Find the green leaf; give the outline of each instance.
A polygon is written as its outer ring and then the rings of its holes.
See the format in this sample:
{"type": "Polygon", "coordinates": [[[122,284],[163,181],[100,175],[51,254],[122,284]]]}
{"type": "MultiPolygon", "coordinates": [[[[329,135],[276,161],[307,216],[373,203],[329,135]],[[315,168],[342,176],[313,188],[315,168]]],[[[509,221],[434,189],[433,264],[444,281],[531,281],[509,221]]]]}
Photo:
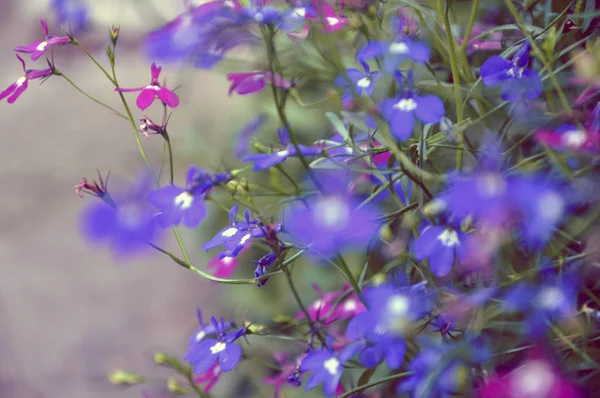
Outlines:
{"type": "Polygon", "coordinates": [[[343,123],[335,113],[329,112],[325,113],[325,114],[337,132],[341,134],[344,138],[346,140],[350,140],[350,136],[349,132],[343,123]]]}
{"type": "Polygon", "coordinates": [[[358,380],[357,387],[360,387],[367,384],[370,380],[371,378],[374,374],[377,369],[377,367],[373,367],[373,368],[366,369],[361,375],[358,380]]]}

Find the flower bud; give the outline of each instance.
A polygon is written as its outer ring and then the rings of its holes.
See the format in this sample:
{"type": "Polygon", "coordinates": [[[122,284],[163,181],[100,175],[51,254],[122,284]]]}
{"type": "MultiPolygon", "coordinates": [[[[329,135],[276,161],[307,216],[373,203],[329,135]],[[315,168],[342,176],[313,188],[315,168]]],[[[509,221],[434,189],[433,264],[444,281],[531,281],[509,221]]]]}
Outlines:
{"type": "Polygon", "coordinates": [[[177,395],[187,395],[188,391],[182,386],[180,382],[173,378],[169,378],[167,381],[167,387],[170,392],[177,395]]]}
{"type": "Polygon", "coordinates": [[[136,374],[121,370],[116,370],[110,374],[109,379],[112,384],[121,385],[134,385],[139,384],[145,382],[146,378],[142,375],[136,374]]]}
{"type": "Polygon", "coordinates": [[[169,365],[170,361],[168,356],[167,355],[163,353],[158,352],[154,354],[154,362],[159,365],[169,365]]]}
{"type": "Polygon", "coordinates": [[[106,48],[106,53],[108,57],[108,58],[112,63],[114,60],[114,54],[111,45],[107,43],[106,48]]]}
{"type": "Polygon", "coordinates": [[[120,27],[117,27],[113,26],[109,29],[109,33],[110,39],[113,45],[116,45],[120,31],[120,27]]]}

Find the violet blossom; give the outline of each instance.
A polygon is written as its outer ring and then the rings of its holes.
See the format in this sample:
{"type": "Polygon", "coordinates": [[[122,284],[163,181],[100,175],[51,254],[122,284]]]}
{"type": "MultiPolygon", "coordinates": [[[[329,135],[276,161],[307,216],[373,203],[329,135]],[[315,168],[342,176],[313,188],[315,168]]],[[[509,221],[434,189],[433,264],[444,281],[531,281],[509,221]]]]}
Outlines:
{"type": "Polygon", "coordinates": [[[235,92],[240,95],[246,95],[262,91],[268,84],[274,83],[277,88],[289,89],[291,86],[291,82],[287,81],[277,74],[276,73],[273,80],[271,72],[265,72],[257,71],[255,72],[231,73],[227,74],[227,80],[232,82],[229,91],[230,97],[234,91],[235,92]]]}
{"type": "Polygon", "coordinates": [[[179,106],[179,98],[173,91],[161,85],[158,80],[162,69],[163,68],[156,66],[155,62],[151,64],[151,81],[148,86],[136,88],[115,88],[115,91],[122,92],[134,92],[141,91],[137,98],[136,104],[142,111],[149,107],[154,101],[157,96],[163,103],[172,108],[179,106]]]}
{"type": "Polygon", "coordinates": [[[22,53],[27,53],[31,54],[31,60],[35,61],[43,55],[45,51],[53,46],[58,45],[68,44],[72,42],[71,38],[64,36],[50,36],[47,23],[46,23],[45,19],[41,19],[40,23],[43,29],[45,36],[44,40],[39,40],[32,43],[26,46],[19,46],[15,47],[14,51],[22,53]]]}
{"type": "Polygon", "coordinates": [[[28,83],[30,80],[41,79],[46,79],[55,73],[52,67],[38,70],[30,70],[26,69],[25,62],[19,55],[16,55],[22,65],[25,74],[12,84],[0,93],[0,101],[7,97],[7,103],[11,104],[15,102],[19,97],[28,87],[28,83]]]}

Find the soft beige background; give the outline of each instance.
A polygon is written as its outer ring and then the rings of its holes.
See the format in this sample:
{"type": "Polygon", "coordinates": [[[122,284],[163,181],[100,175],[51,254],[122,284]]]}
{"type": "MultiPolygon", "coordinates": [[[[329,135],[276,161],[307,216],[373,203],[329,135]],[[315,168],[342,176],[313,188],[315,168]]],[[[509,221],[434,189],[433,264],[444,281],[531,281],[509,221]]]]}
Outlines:
{"type": "MultiPolygon", "coordinates": [[[[157,376],[164,375],[152,362],[152,354],[159,349],[178,355],[184,352],[188,335],[196,327],[195,310],[197,305],[207,308],[219,306],[216,289],[163,257],[153,256],[124,265],[116,264],[106,250],[89,248],[78,235],[77,222],[80,210],[91,197],[79,199],[72,188],[83,176],[94,177],[97,168],[123,176],[134,176],[141,165],[130,126],[79,94],[59,78],[53,77],[41,86],[35,81],[15,104],[0,103],[1,171],[2,202],[0,215],[0,398],[76,398],[139,397],[139,389],[123,390],[109,384],[106,375],[116,367],[157,376]]],[[[172,119],[171,130],[176,149],[180,154],[194,125],[203,127],[198,131],[207,147],[218,148],[232,143],[222,131],[231,132],[232,128],[219,112],[225,108],[229,117],[242,100],[228,99],[223,75],[166,68],[170,85],[185,83],[181,91],[182,106],[172,119]]],[[[82,38],[96,55],[103,57],[105,24],[122,23],[121,50],[118,55],[119,79],[123,87],[148,84],[150,64],[136,53],[137,41],[144,30],[160,24],[162,19],[176,15],[179,2],[161,1],[157,12],[149,8],[131,8],[123,1],[93,2],[97,20],[96,33],[82,38]]],[[[0,85],[3,90],[23,73],[12,51],[15,45],[26,44],[40,38],[39,18],[46,16],[47,1],[3,0],[0,21],[0,85]]],[[[80,86],[118,108],[118,98],[87,59],[67,48],[57,53],[57,66],[80,86]]],[[[188,232],[185,236],[198,266],[203,266],[207,258],[197,250],[199,238],[188,232]]],[[[158,160],[162,142],[156,138],[143,142],[153,161],[158,160]]],[[[200,165],[219,166],[219,149],[201,154],[200,165]]],[[[177,166],[180,182],[192,154],[188,150],[177,166]]],[[[43,61],[35,65],[28,61],[28,68],[43,67],[43,61]]],[[[135,94],[130,94],[131,105],[135,104],[135,94]]],[[[61,33],[53,26],[53,33],[61,33]]]]}

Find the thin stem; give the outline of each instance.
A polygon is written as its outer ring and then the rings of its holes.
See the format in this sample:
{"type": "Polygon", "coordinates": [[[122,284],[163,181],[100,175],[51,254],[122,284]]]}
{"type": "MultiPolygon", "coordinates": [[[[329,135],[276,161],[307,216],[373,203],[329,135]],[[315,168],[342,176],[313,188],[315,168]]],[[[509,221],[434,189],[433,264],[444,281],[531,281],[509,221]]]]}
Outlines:
{"type": "Polygon", "coordinates": [[[167,145],[169,158],[170,180],[170,184],[173,185],[174,183],[174,164],[172,148],[171,141],[166,129],[165,129],[162,134],[164,138],[167,145]]]}
{"type": "Polygon", "coordinates": [[[365,384],[361,386],[352,389],[339,396],[338,398],[347,398],[352,396],[357,393],[364,391],[372,387],[398,379],[403,377],[412,375],[414,373],[413,371],[403,372],[404,373],[395,374],[373,382],[365,384]]]}
{"type": "Polygon", "coordinates": [[[118,116],[124,119],[129,119],[125,115],[116,110],[103,102],[95,98],[87,93],[75,84],[74,82],[61,72],[55,69],[55,74],[61,76],[74,88],[79,92],[91,100],[100,105],[106,108],[118,116]]]}
{"type": "Polygon", "coordinates": [[[117,87],[118,87],[117,83],[115,78],[110,76],[107,70],[101,65],[99,63],[76,39],[72,39],[72,43],[74,44],[86,54],[92,61],[105,75],[111,83],[117,87]]]}
{"type": "Polygon", "coordinates": [[[343,258],[341,254],[338,255],[339,269],[343,272],[350,283],[354,291],[355,291],[359,298],[368,309],[369,306],[367,301],[364,297],[356,279],[352,273],[352,272],[343,258]]]}
{"type": "Polygon", "coordinates": [[[479,6],[479,0],[473,0],[473,2],[471,8],[471,12],[467,27],[464,35],[463,42],[461,45],[460,49],[463,54],[466,50],[470,36],[471,35],[473,26],[476,19],[477,13],[479,6]]]}

